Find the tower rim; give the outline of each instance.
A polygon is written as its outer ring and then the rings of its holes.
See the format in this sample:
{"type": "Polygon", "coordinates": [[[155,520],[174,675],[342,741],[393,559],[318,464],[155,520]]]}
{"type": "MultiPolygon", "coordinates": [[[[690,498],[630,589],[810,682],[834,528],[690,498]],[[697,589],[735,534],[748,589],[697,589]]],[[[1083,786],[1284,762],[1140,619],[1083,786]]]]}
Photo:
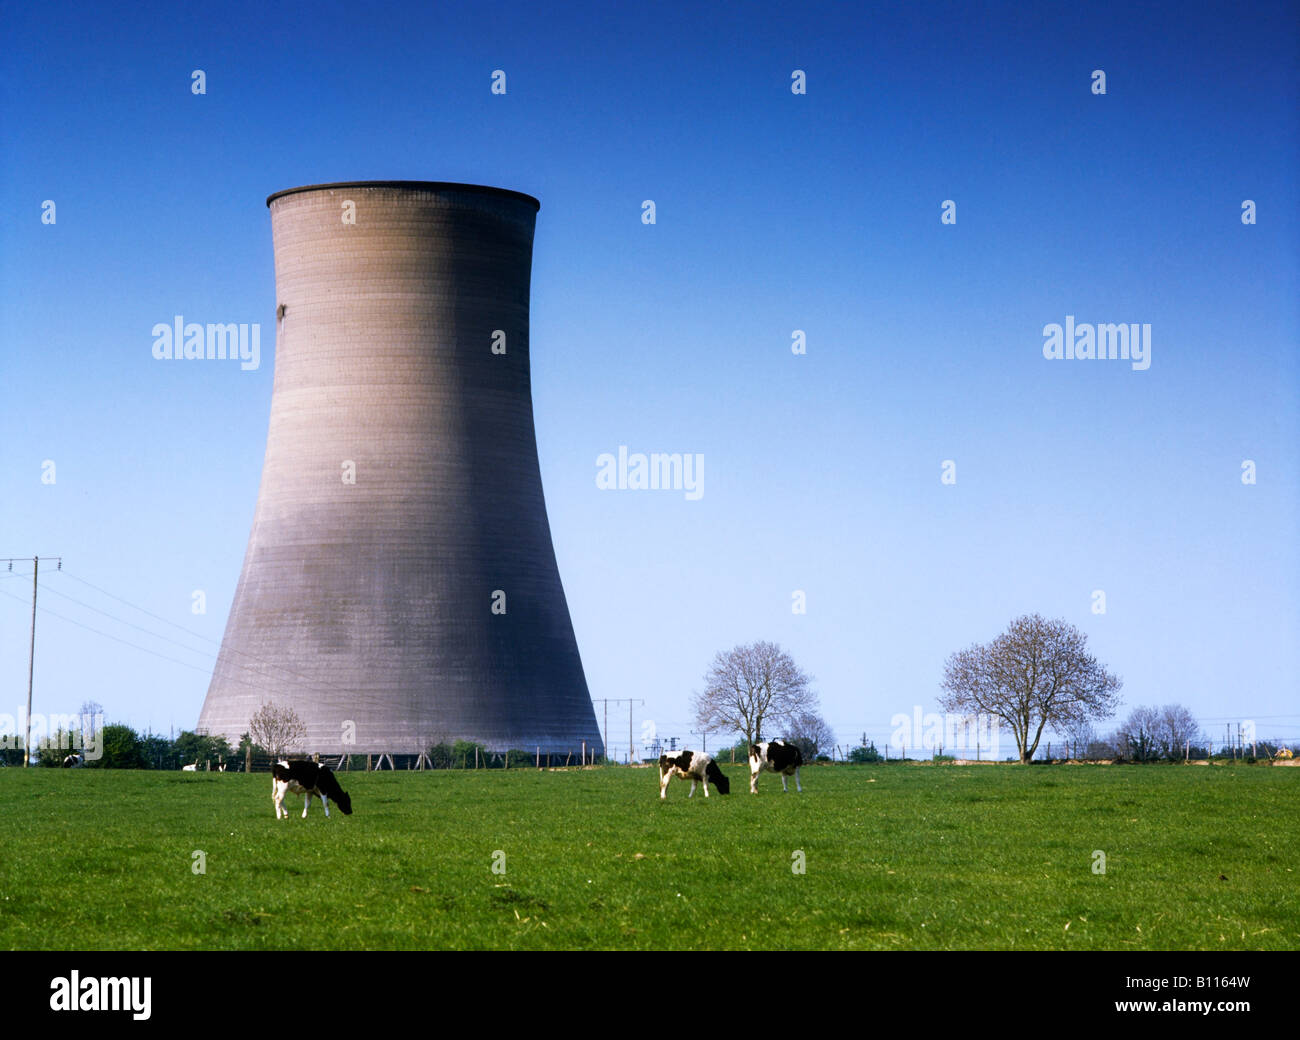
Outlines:
{"type": "Polygon", "coordinates": [[[311,191],[356,188],[387,188],[414,191],[458,191],[510,197],[530,203],[540,211],[540,201],[531,195],[513,190],[489,186],[455,182],[390,180],[334,182],[299,186],[275,192],[266,198],[268,208],[274,200],[293,194],[311,191]]]}

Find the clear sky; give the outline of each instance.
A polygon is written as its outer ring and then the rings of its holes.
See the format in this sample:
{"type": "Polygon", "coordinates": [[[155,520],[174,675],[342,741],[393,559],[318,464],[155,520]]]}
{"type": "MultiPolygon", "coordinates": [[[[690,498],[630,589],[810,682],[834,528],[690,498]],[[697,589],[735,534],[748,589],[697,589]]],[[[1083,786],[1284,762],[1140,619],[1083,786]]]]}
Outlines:
{"type": "MultiPolygon", "coordinates": [[[[272,386],[275,297],[267,194],[302,184],[369,179],[458,180],[520,190],[541,199],[534,253],[531,347],[539,452],[556,552],[593,698],[636,698],[635,726],[694,743],[688,703],[715,652],[762,638],[780,643],[816,681],[824,713],[842,740],[889,739],[893,714],[935,709],[945,657],[1035,611],[1080,626],[1100,660],[1124,679],[1124,705],[1185,703],[1220,737],[1229,720],[1300,740],[1300,351],[1300,67],[1296,4],[707,4],[75,5],[7,3],[0,21],[0,557],[62,556],[64,574],[41,568],[34,711],[69,711],[95,699],[112,719],[163,732],[195,726],[239,573],[258,490],[272,386]],[[151,328],[179,313],[188,320],[262,323],[262,365],[154,360],[151,328]],[[705,493],[598,489],[597,456],[617,449],[702,454],[705,493]],[[1044,358],[1044,326],[1074,322],[1150,325],[1150,363],[1044,358]],[[806,332],[807,354],[791,352],[793,330],[806,332]]],[[[0,714],[26,702],[31,563],[0,569],[0,714]]],[[[626,705],[609,735],[626,743],[626,705]]]]}

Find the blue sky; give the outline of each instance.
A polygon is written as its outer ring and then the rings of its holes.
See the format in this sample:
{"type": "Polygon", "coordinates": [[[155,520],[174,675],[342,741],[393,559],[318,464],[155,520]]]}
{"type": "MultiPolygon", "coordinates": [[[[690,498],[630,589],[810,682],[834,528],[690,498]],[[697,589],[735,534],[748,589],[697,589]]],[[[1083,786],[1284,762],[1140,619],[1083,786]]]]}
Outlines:
{"type": "MultiPolygon", "coordinates": [[[[273,378],[274,280],[266,195],[294,185],[364,179],[451,180],[512,188],[540,198],[533,273],[531,343],[539,451],[556,552],[593,698],[637,698],[636,724],[691,741],[688,703],[715,652],[758,639],[778,641],[814,679],[839,739],[889,739],[893,714],[934,709],[946,657],[1033,611],[1079,625],[1097,656],[1124,679],[1124,705],[1185,703],[1218,735],[1229,719],[1300,740],[1300,462],[1298,21],[1294,4],[1116,5],[819,4],[617,5],[316,5],[105,8],[45,3],[6,5],[0,107],[0,556],[63,556],[66,575],[50,573],[38,624],[34,711],[72,710],[92,698],[113,718],[161,731],[195,725],[213,660],[120,624],[120,618],[214,655],[235,588],[257,494],[273,378]],[[154,361],[150,328],[173,317],[263,324],[262,367],[154,361]],[[596,488],[596,457],[619,449],[703,454],[705,495],[596,488]],[[1043,326],[1076,322],[1150,324],[1152,365],[1044,359],[1043,326]],[[181,666],[73,625],[73,621],[184,662],[181,666]],[[807,355],[791,354],[793,329],[807,332],[807,355]],[[791,93],[792,70],[805,70],[807,94],[791,93]],[[192,70],[205,71],[207,94],[191,93],[192,70]],[[793,590],[807,593],[807,614],[791,613],[793,590]],[[956,484],[940,483],[942,461],[956,462],[956,484]],[[956,224],[940,223],[943,200],[956,202],[956,224]],[[495,69],[506,72],[507,94],[489,91],[495,69]],[[1257,483],[1242,484],[1242,460],[1256,463],[1257,483]],[[1091,92],[1093,69],[1106,72],[1106,94],[1091,92]],[[656,224],[641,223],[644,199],[656,202],[656,224]],[[191,613],[193,590],[206,593],[206,614],[191,613]]],[[[0,714],[26,699],[30,563],[0,577],[0,714]]]]}

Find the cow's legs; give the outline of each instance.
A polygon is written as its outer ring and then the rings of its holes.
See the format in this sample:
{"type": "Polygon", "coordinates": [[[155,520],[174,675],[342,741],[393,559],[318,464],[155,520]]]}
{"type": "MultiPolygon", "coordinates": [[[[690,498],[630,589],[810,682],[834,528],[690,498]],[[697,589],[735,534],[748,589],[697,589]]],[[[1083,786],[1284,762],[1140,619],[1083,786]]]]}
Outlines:
{"type": "Polygon", "coordinates": [[[799,774],[799,767],[795,767],[795,773],[796,785],[798,793],[801,793],[802,791],[799,774]]]}
{"type": "Polygon", "coordinates": [[[783,789],[783,793],[788,793],[788,774],[784,773],[781,774],[783,789]]]}
{"type": "Polygon", "coordinates": [[[666,799],[666,789],[672,774],[670,772],[661,773],[661,799],[666,799]]]}
{"type": "Polygon", "coordinates": [[[277,819],[287,818],[288,814],[283,804],[283,799],[285,790],[278,781],[273,780],[273,803],[275,807],[277,819]]]}
{"type": "Polygon", "coordinates": [[[304,792],[304,810],[303,808],[302,818],[306,819],[308,815],[308,811],[311,796],[310,792],[304,792]]]}
{"type": "Polygon", "coordinates": [[[327,819],[329,818],[328,799],[325,795],[321,794],[320,796],[322,803],[324,807],[325,814],[327,819]]]}
{"type": "Polygon", "coordinates": [[[751,771],[751,778],[750,785],[751,793],[756,794],[757,792],[757,780],[760,772],[751,771]]]}
{"type": "Polygon", "coordinates": [[[696,789],[696,780],[692,778],[690,791],[687,798],[693,797],[696,789]]]}

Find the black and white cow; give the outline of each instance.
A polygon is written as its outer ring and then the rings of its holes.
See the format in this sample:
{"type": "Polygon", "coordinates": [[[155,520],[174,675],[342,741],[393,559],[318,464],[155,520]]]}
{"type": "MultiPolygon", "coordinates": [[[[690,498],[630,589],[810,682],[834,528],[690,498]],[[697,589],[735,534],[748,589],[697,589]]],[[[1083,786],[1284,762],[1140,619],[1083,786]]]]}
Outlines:
{"type": "Polygon", "coordinates": [[[750,745],[749,758],[751,773],[751,793],[757,793],[757,780],[762,771],[770,771],[781,774],[783,790],[788,792],[788,777],[792,775],[796,778],[797,792],[802,792],[799,775],[799,768],[803,763],[802,755],[798,747],[784,740],[772,740],[750,745]]]}
{"type": "Polygon", "coordinates": [[[62,763],[62,768],[78,768],[84,765],[84,759],[80,753],[72,753],[65,757],[62,763]]]}
{"type": "Polygon", "coordinates": [[[666,798],[666,789],[671,778],[675,776],[691,780],[691,789],[688,798],[693,796],[697,783],[703,784],[706,799],[709,795],[709,783],[713,783],[722,795],[729,794],[729,781],[710,755],[706,753],[684,750],[673,754],[662,754],[659,763],[660,775],[661,799],[666,798]]]}
{"type": "Polygon", "coordinates": [[[314,793],[321,799],[328,819],[328,801],[332,797],[345,815],[351,815],[352,809],[350,797],[342,789],[330,769],[311,761],[290,761],[280,760],[273,765],[273,798],[277,819],[288,818],[288,813],[283,804],[284,795],[290,792],[304,794],[303,818],[307,817],[311,797],[314,793]]]}

